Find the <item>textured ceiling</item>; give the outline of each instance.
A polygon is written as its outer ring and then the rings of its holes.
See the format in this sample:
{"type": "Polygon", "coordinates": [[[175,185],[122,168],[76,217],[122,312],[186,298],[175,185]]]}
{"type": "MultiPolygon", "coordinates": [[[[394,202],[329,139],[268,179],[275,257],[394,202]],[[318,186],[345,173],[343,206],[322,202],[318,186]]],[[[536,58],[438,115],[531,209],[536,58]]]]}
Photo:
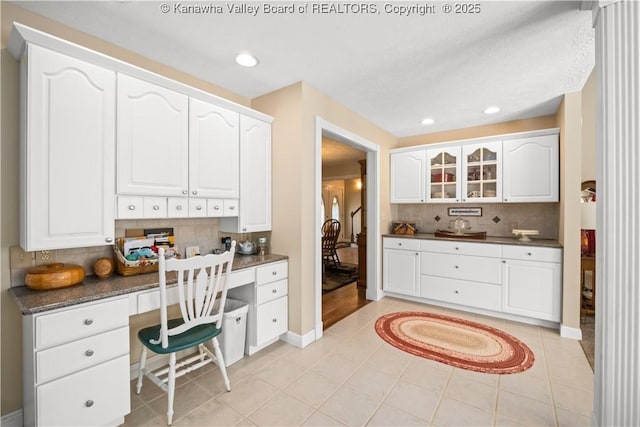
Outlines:
{"type": "MultiPolygon", "coordinates": [[[[248,97],[253,98],[299,81],[305,81],[388,132],[400,137],[556,113],[562,94],[581,90],[594,65],[594,40],[590,11],[580,11],[579,2],[555,1],[529,2],[480,2],[478,14],[443,13],[444,6],[456,3],[433,2],[434,14],[404,16],[387,12],[386,7],[426,5],[418,2],[373,2],[378,13],[358,13],[338,7],[363,3],[308,2],[309,6],[317,5],[348,13],[300,13],[265,14],[264,2],[167,2],[170,12],[164,13],[160,2],[109,1],[101,2],[49,1],[45,2],[18,2],[20,6],[248,97]],[[240,68],[232,60],[240,51],[250,51],[260,58],[260,66],[250,69],[240,68]],[[175,5],[214,5],[222,7],[222,13],[182,13],[175,5]],[[260,6],[261,10],[254,16],[250,13],[229,13],[228,5],[260,6]],[[495,115],[484,115],[481,110],[490,105],[499,105],[502,111],[495,115]],[[434,117],[435,124],[426,128],[418,122],[426,116],[434,117]]],[[[280,4],[302,6],[305,2],[280,4]]]]}

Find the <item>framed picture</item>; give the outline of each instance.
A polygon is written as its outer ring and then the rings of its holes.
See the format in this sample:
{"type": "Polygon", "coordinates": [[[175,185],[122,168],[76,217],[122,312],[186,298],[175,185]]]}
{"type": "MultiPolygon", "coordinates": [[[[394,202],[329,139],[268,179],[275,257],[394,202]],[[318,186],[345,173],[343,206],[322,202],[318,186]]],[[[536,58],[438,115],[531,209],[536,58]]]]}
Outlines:
{"type": "Polygon", "coordinates": [[[463,208],[459,208],[448,208],[448,216],[467,216],[478,217],[482,216],[482,208],[478,207],[468,208],[467,207],[463,208]]]}

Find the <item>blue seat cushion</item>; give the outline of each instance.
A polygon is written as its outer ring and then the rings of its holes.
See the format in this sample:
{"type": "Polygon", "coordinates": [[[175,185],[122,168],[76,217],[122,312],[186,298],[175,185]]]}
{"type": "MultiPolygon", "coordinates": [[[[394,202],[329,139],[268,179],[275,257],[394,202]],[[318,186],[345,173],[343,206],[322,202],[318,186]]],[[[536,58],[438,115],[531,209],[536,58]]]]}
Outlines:
{"type": "MultiPolygon", "coordinates": [[[[216,328],[215,323],[196,326],[180,334],[168,337],[168,348],[163,348],[161,343],[155,344],[151,343],[150,340],[158,340],[160,335],[160,324],[142,329],[138,333],[138,337],[142,344],[152,351],[157,354],[167,354],[190,348],[207,341],[219,335],[223,330],[216,328]]],[[[168,320],[168,325],[169,329],[176,327],[184,323],[182,318],[168,320]]]]}

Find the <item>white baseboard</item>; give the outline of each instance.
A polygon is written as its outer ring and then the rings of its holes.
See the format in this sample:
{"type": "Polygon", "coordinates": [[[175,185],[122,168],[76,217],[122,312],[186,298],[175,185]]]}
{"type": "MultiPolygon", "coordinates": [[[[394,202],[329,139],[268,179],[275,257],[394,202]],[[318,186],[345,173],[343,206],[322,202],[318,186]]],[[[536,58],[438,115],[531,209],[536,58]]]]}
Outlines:
{"type": "Polygon", "coordinates": [[[564,338],[568,338],[576,340],[582,340],[582,332],[580,328],[576,328],[568,327],[564,325],[560,325],[560,336],[564,338]]]}
{"type": "Polygon", "coordinates": [[[0,419],[0,425],[4,427],[23,427],[23,414],[21,409],[2,416],[0,419]]]}
{"type": "Polygon", "coordinates": [[[316,335],[315,330],[312,330],[307,333],[303,335],[295,334],[289,331],[285,334],[284,341],[299,348],[303,348],[312,343],[316,340],[316,335]]]}

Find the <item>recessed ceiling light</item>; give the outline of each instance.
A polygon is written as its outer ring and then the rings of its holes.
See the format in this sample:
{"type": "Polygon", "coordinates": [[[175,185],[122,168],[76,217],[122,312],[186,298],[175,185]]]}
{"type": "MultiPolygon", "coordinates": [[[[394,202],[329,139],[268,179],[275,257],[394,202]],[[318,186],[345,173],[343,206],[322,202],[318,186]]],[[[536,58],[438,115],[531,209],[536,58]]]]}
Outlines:
{"type": "Polygon", "coordinates": [[[496,106],[489,106],[491,107],[487,107],[483,112],[485,114],[494,114],[500,111],[500,108],[496,106]]]}
{"type": "Polygon", "coordinates": [[[236,56],[235,61],[240,65],[246,67],[253,67],[257,65],[258,63],[258,59],[254,56],[248,53],[241,53],[236,56]]]}
{"type": "Polygon", "coordinates": [[[428,118],[430,117],[422,119],[420,123],[424,125],[431,125],[435,122],[433,118],[428,118]]]}

